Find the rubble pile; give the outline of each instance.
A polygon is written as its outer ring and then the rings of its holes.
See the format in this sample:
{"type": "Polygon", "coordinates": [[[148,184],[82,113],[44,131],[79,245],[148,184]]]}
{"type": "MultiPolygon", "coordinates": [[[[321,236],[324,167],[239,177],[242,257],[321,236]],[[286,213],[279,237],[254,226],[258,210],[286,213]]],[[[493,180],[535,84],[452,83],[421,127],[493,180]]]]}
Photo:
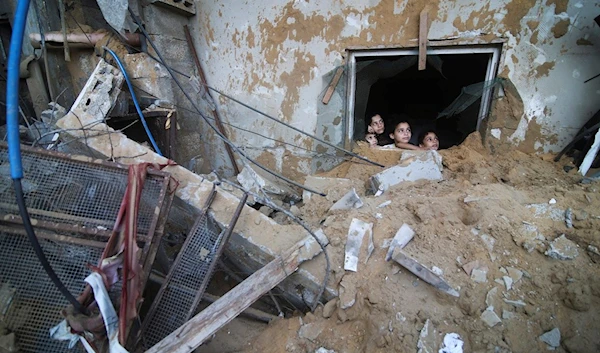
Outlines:
{"type": "MultiPolygon", "coordinates": [[[[310,352],[321,351],[348,352],[516,352],[555,350],[559,352],[594,352],[599,344],[600,287],[597,248],[600,242],[600,200],[598,183],[581,183],[574,171],[566,174],[560,163],[549,162],[547,158],[514,151],[504,155],[488,155],[477,134],[472,134],[462,145],[438,152],[443,164],[442,181],[437,177],[387,184],[384,189],[373,190],[371,177],[381,172],[380,168],[348,162],[328,173],[307,178],[307,184],[318,181],[321,190],[336,197],[311,196],[296,204],[298,215],[314,228],[321,228],[330,241],[328,248],[332,271],[329,286],[338,291],[338,297],[304,316],[275,320],[244,351],[253,352],[310,352]],[[347,207],[331,207],[349,193],[353,196],[347,207]],[[398,254],[410,259],[413,266],[400,265],[396,260],[398,254]],[[448,283],[447,291],[431,283],[448,283]],[[385,261],[391,244],[394,256],[385,261]],[[352,261],[349,272],[348,253],[352,261]]],[[[399,165],[401,152],[360,149],[360,153],[387,166],[399,165]]]]}

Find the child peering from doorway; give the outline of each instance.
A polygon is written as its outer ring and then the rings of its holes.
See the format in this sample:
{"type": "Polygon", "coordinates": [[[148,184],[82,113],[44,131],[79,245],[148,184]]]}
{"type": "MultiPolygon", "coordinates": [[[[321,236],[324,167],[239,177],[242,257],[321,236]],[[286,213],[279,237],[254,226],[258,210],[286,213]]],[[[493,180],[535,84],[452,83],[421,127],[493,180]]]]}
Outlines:
{"type": "Polygon", "coordinates": [[[425,130],[419,134],[419,147],[430,150],[438,150],[439,148],[439,140],[437,135],[435,131],[431,130],[425,130]]]}
{"type": "Polygon", "coordinates": [[[429,130],[419,136],[419,147],[409,143],[412,136],[412,132],[410,125],[407,121],[399,121],[394,128],[393,132],[390,135],[394,142],[392,145],[387,145],[390,147],[394,146],[398,148],[410,150],[437,150],[439,146],[439,142],[436,133],[429,130]]]}
{"type": "Polygon", "coordinates": [[[370,148],[374,148],[378,146],[378,140],[376,134],[374,133],[369,129],[365,135],[365,139],[367,143],[368,143],[370,148]]]}

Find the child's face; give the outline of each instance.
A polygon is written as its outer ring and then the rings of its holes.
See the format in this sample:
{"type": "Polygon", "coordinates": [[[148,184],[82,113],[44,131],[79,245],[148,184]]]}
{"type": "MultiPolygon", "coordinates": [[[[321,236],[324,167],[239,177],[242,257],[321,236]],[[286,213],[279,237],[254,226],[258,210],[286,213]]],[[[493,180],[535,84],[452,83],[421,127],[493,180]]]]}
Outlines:
{"type": "Polygon", "coordinates": [[[383,119],[382,119],[380,115],[374,115],[371,119],[369,126],[373,131],[373,132],[377,134],[381,134],[384,133],[385,128],[383,119]]]}
{"type": "Polygon", "coordinates": [[[410,140],[412,135],[411,129],[408,123],[403,122],[397,125],[393,133],[390,134],[390,138],[391,138],[397,143],[409,143],[410,140]]]}
{"type": "Polygon", "coordinates": [[[420,144],[421,147],[423,147],[427,148],[431,150],[438,150],[439,146],[439,142],[438,138],[436,134],[432,132],[429,132],[424,138],[422,142],[420,144]]]}
{"type": "Polygon", "coordinates": [[[378,141],[375,134],[371,133],[367,133],[365,137],[366,141],[368,142],[370,146],[376,146],[378,142],[378,141]]]}

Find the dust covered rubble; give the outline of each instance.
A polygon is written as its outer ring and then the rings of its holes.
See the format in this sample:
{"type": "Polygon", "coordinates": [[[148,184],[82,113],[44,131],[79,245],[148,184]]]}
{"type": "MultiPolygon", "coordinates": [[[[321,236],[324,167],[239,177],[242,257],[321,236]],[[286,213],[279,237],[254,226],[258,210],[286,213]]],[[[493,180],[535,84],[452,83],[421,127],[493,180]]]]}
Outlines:
{"type": "Polygon", "coordinates": [[[327,197],[311,196],[298,205],[301,218],[322,228],[329,237],[332,262],[331,286],[337,288],[340,296],[314,311],[315,320],[324,328],[314,341],[304,340],[309,350],[321,347],[346,352],[416,351],[421,331],[428,320],[437,328],[436,343],[439,349],[444,334],[455,332],[464,340],[464,351],[476,352],[543,351],[548,347],[539,337],[556,326],[563,336],[557,349],[577,348],[578,342],[599,342],[596,333],[600,327],[596,320],[600,306],[600,286],[595,279],[600,273],[590,258],[599,242],[592,235],[599,222],[594,211],[600,200],[592,185],[577,185],[575,180],[554,165],[536,156],[513,154],[490,158],[468,147],[460,146],[453,150],[439,152],[444,158],[444,180],[403,182],[389,187],[378,197],[373,196],[368,179],[378,170],[350,164],[344,170],[307,178],[307,184],[318,182],[327,197]],[[430,269],[435,269],[461,293],[457,300],[425,284],[402,267],[384,260],[394,237],[404,223],[415,232],[410,243],[403,251],[430,269]],[[374,251],[366,264],[368,242],[361,243],[357,272],[344,271],[344,261],[348,232],[353,219],[372,224],[374,251]],[[560,261],[544,255],[561,234],[578,246],[585,246],[586,251],[568,261],[560,261]],[[359,208],[331,210],[331,206],[351,191],[364,204],[359,208]],[[538,203],[560,210],[536,213],[538,203]],[[572,229],[565,220],[565,210],[572,209],[572,229]],[[515,167],[528,173],[512,173],[515,167]],[[557,203],[548,204],[553,197],[557,203]]]}

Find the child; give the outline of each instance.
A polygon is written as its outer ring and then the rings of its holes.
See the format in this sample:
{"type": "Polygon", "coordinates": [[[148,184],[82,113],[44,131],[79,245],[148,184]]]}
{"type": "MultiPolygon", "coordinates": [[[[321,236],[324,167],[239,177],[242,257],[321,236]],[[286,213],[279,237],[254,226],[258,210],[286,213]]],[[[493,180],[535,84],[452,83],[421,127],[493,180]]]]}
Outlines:
{"type": "Polygon", "coordinates": [[[439,140],[436,134],[433,130],[424,130],[419,136],[419,147],[430,150],[438,150],[439,146],[439,140]]]}
{"type": "Polygon", "coordinates": [[[370,148],[374,148],[374,147],[378,146],[378,140],[376,134],[372,132],[368,131],[366,135],[365,134],[365,139],[369,145],[370,148]]]}
{"type": "Polygon", "coordinates": [[[397,123],[392,133],[389,134],[389,136],[394,142],[394,146],[398,148],[412,150],[424,150],[427,148],[423,148],[410,144],[409,142],[412,136],[412,132],[409,123],[405,121],[400,121],[402,122],[397,123]]]}

